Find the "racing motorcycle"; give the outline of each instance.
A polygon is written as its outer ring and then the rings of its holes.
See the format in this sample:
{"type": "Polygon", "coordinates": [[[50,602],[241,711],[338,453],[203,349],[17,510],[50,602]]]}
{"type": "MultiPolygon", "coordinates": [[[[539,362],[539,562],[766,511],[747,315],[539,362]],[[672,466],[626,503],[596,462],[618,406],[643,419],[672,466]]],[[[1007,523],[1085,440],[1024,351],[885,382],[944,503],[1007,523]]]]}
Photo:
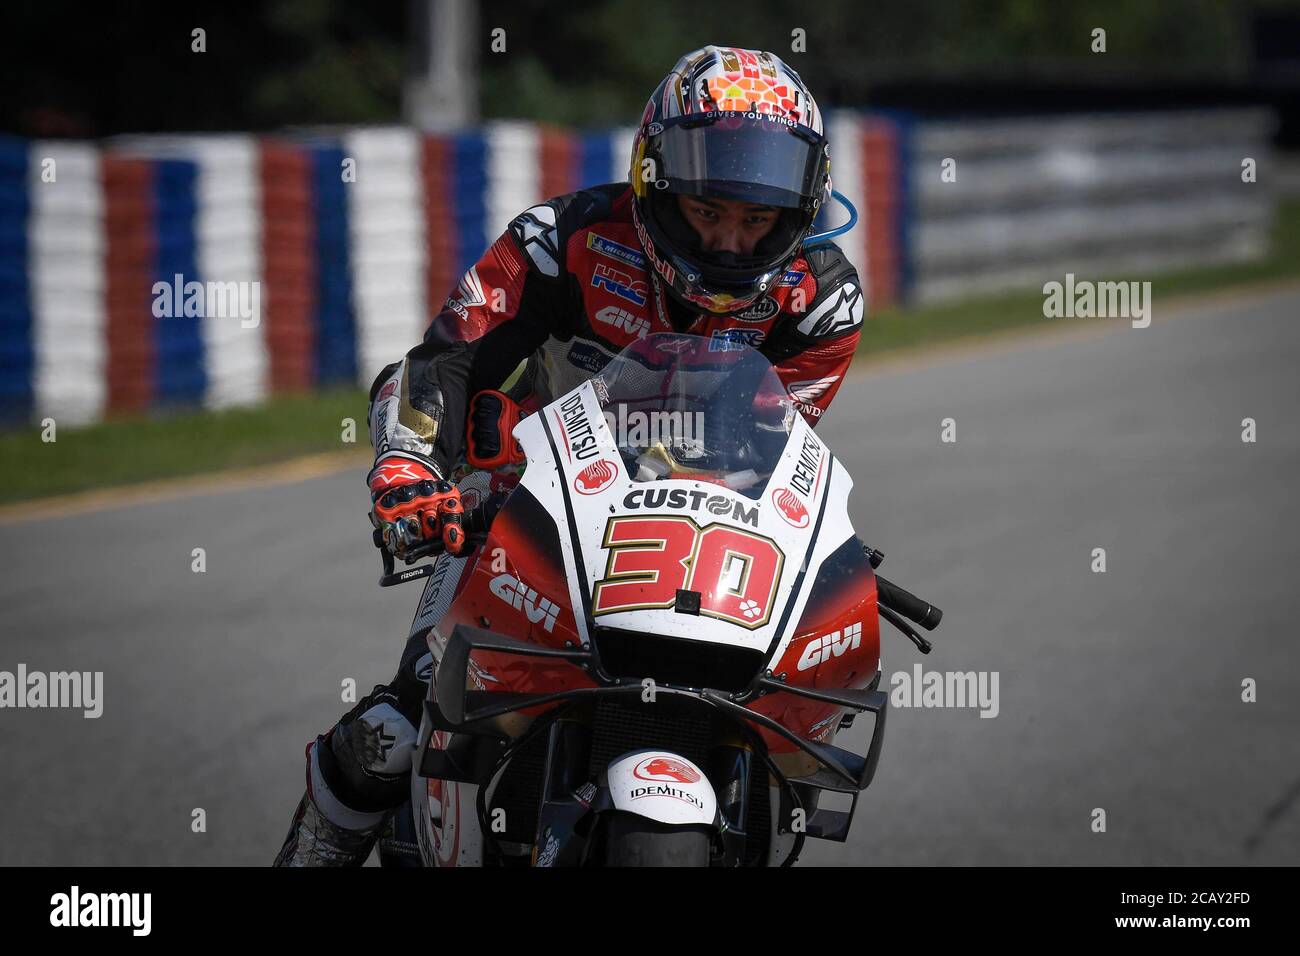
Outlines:
{"type": "Polygon", "coordinates": [[[433,665],[411,772],[411,801],[393,819],[379,851],[384,864],[441,866],[792,865],[807,838],[846,841],[860,792],[870,785],[880,757],[888,698],[879,688],[880,619],[885,618],[927,654],[932,646],[908,622],[933,630],[942,612],[874,573],[883,555],[857,539],[846,511],[853,480],[797,410],[766,357],[750,347],[679,334],[652,334],[629,346],[593,378],[522,420],[513,432],[527,459],[520,479],[509,491],[463,490],[473,555],[397,571],[386,551],[383,584],[456,573],[454,588],[425,588],[451,597],[418,613],[412,632],[425,627],[433,665]],[[865,712],[874,723],[865,755],[835,746],[834,735],[865,712]],[[839,794],[840,810],[820,806],[823,790],[839,794]]]}

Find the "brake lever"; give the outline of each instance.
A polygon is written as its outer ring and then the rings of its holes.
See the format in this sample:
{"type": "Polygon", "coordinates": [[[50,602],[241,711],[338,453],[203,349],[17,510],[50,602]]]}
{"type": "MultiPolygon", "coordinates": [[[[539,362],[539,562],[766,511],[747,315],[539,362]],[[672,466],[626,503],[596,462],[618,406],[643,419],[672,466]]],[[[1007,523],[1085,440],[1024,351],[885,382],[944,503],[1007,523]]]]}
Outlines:
{"type": "MultiPolygon", "coordinates": [[[[397,572],[395,565],[395,557],[384,545],[381,532],[375,528],[372,539],[380,554],[383,572],[378,582],[381,587],[388,587],[401,583],[426,577],[432,572],[437,562],[397,572]]],[[[441,540],[434,540],[410,550],[403,557],[404,564],[409,565],[422,558],[443,550],[443,546],[441,540]]],[[[466,548],[465,554],[471,549],[466,548]]]]}
{"type": "Polygon", "coordinates": [[[887,606],[878,602],[879,614],[892,624],[907,636],[923,654],[929,654],[933,647],[932,643],[918,633],[909,625],[907,621],[887,606]]]}
{"type": "MultiPolygon", "coordinates": [[[[490,523],[504,502],[506,495],[498,493],[490,497],[484,504],[465,512],[462,527],[465,537],[465,543],[458,557],[471,557],[486,540],[490,523]]],[[[383,588],[413,580],[421,579],[432,574],[436,562],[397,572],[394,556],[384,545],[381,531],[374,529],[373,542],[380,551],[383,573],[378,583],[383,588]]],[[[440,538],[431,538],[425,543],[409,550],[402,558],[407,566],[427,556],[440,556],[446,551],[440,538]]]]}
{"type": "MultiPolygon", "coordinates": [[[[437,561],[398,572],[395,567],[395,560],[393,555],[381,545],[380,550],[383,573],[378,583],[383,588],[430,576],[436,566],[437,561]]],[[[404,563],[409,565],[428,556],[441,557],[445,550],[441,540],[433,540],[428,543],[412,549],[403,556],[404,563]]],[[[486,531],[466,535],[464,547],[457,557],[467,558],[473,555],[487,538],[486,531]]]]}

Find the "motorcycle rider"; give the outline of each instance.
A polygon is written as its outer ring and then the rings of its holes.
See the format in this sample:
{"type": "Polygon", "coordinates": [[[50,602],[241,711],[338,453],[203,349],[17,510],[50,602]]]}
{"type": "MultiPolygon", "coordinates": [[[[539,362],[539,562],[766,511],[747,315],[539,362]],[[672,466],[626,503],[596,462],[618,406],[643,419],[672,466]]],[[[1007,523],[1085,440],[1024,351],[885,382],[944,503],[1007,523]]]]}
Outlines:
{"type": "MultiPolygon", "coordinates": [[[[521,459],[510,434],[519,417],[586,381],[629,344],[653,332],[681,332],[708,338],[710,351],[755,347],[769,359],[796,407],[814,425],[833,399],[858,343],[864,301],[856,270],[831,242],[805,248],[815,217],[830,197],[829,156],[820,110],[797,74],[772,53],[708,45],[682,57],[647,102],[634,141],[628,182],[592,187],[533,206],[518,216],[465,275],[418,345],[380,373],[370,391],[370,430],[377,461],[368,476],[376,541],[397,557],[434,539],[452,556],[464,548],[460,491],[452,482],[463,459],[474,469],[495,471],[521,459]],[[524,359],[528,364],[508,394],[498,391],[524,359]]],[[[307,746],[307,787],[275,865],[360,865],[368,855],[387,814],[407,800],[415,733],[433,664],[423,631],[414,632],[392,684],[378,686],[330,730],[307,746]]],[[[445,574],[448,590],[459,575],[445,574]]]]}

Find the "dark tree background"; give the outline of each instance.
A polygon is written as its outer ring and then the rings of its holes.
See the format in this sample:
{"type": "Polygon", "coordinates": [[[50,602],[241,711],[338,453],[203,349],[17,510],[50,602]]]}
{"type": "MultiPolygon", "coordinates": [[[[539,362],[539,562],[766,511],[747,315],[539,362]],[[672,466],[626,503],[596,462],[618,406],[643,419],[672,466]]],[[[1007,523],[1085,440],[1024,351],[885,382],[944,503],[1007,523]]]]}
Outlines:
{"type": "MultiPolygon", "coordinates": [[[[857,0],[747,0],[743,12],[686,0],[485,0],[480,5],[481,106],[484,117],[523,117],[581,126],[633,122],[650,90],[683,52],[709,42],[772,49],[799,70],[825,104],[901,105],[930,111],[1144,105],[1179,100],[1293,97],[1300,80],[1300,5],[1292,0],[1071,0],[908,0],[873,4],[857,0]],[[1091,53],[1091,30],[1107,30],[1107,53],[1091,53]],[[490,51],[490,30],[506,29],[506,53],[490,51]],[[794,29],[805,30],[806,52],[791,51],[794,29]]],[[[410,0],[282,0],[278,2],[5,0],[0,5],[0,51],[6,74],[0,89],[0,131],[25,135],[90,136],[143,131],[260,130],[296,125],[399,121],[403,81],[415,61],[410,0]],[[207,53],[191,53],[191,29],[207,30],[207,53]]]]}

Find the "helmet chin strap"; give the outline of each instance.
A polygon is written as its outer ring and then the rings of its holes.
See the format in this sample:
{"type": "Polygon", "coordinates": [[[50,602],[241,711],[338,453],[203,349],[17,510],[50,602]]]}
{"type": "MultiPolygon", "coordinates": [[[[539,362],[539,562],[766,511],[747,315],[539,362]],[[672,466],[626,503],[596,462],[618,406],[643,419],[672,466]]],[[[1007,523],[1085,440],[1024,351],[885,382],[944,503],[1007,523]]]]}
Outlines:
{"type": "Polygon", "coordinates": [[[660,277],[656,271],[650,272],[657,315],[662,325],[675,332],[689,331],[698,321],[701,313],[695,312],[693,317],[684,330],[678,329],[672,320],[667,308],[667,294],[662,286],[660,277]]]}

